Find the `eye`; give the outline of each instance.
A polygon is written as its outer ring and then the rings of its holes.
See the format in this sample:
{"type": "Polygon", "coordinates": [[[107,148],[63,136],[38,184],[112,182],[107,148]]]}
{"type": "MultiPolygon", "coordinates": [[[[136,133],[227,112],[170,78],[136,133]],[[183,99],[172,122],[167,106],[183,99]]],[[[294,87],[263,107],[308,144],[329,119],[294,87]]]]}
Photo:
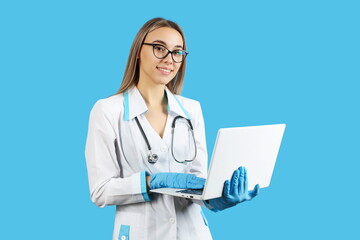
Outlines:
{"type": "Polygon", "coordinates": [[[156,51],[163,52],[166,50],[164,46],[159,45],[155,45],[154,48],[156,51]]]}

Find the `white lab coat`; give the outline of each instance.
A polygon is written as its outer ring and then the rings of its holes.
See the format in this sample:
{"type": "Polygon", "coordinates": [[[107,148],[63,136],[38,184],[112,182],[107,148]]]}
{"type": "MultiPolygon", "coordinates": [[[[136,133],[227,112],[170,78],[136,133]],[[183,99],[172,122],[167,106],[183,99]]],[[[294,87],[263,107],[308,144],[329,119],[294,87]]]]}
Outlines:
{"type": "MultiPolygon", "coordinates": [[[[122,94],[119,94],[97,101],[90,113],[89,127],[85,153],[87,165],[91,199],[97,206],[102,207],[109,205],[116,205],[116,211],[113,235],[113,240],[121,239],[142,240],[167,240],[212,239],[205,217],[202,213],[200,205],[204,206],[201,201],[193,201],[181,198],[158,194],[147,194],[145,175],[161,172],[169,172],[190,173],[206,179],[207,169],[207,155],[204,122],[199,102],[179,96],[175,96],[167,89],[165,90],[168,98],[168,116],[164,134],[162,139],[155,131],[145,117],[147,107],[138,89],[135,87],[122,94]],[[179,115],[190,119],[194,127],[194,132],[197,148],[197,157],[193,162],[186,164],[180,164],[175,161],[171,153],[171,124],[174,118],[179,115]],[[149,152],[144,139],[135,121],[137,115],[152,148],[152,152],[158,154],[159,158],[158,162],[154,164],[148,163],[147,158],[149,152]]],[[[175,139],[174,150],[177,154],[193,152],[189,143],[193,140],[184,127],[183,135],[175,139]],[[180,144],[176,144],[178,138],[180,144]]],[[[180,124],[180,129],[182,124],[177,122],[176,127],[180,124]]]]}

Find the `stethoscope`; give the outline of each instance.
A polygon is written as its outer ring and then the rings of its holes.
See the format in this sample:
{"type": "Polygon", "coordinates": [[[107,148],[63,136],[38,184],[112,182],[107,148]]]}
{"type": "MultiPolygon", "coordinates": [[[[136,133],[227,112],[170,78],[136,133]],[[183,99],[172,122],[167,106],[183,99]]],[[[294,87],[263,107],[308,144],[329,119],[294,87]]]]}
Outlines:
{"type": "MultiPolygon", "coordinates": [[[[172,131],[171,148],[172,155],[175,161],[179,163],[186,164],[187,162],[191,162],[196,158],[197,152],[196,143],[194,135],[193,128],[192,124],[190,120],[185,118],[181,116],[176,116],[173,120],[171,127],[172,127],[172,131]],[[174,133],[176,121],[181,118],[187,120],[188,125],[191,131],[192,136],[194,144],[195,150],[194,157],[188,160],[181,161],[176,158],[174,154],[173,148],[174,138],[174,133]]],[[[158,160],[158,155],[154,153],[152,153],[151,147],[144,131],[137,117],[135,117],[135,119],[143,137],[147,145],[149,151],[148,158],[148,162],[152,164],[156,163],[158,160]]]]}

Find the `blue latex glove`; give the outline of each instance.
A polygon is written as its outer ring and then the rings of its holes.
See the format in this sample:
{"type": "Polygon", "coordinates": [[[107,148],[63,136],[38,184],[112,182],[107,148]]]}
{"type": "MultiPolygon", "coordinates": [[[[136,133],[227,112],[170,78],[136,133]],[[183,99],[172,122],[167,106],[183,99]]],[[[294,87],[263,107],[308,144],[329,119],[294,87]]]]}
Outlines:
{"type": "Polygon", "coordinates": [[[153,175],[152,175],[150,179],[150,189],[163,188],[185,188],[200,189],[204,188],[205,180],[206,179],[196,177],[195,175],[182,173],[158,173],[153,175]]]}
{"type": "Polygon", "coordinates": [[[248,201],[258,195],[259,191],[259,187],[258,183],[252,191],[248,191],[248,184],[246,168],[244,167],[240,167],[234,171],[233,175],[230,182],[227,179],[224,184],[223,196],[219,198],[208,200],[209,205],[215,209],[213,210],[223,210],[230,207],[234,206],[241,202],[248,201]]]}

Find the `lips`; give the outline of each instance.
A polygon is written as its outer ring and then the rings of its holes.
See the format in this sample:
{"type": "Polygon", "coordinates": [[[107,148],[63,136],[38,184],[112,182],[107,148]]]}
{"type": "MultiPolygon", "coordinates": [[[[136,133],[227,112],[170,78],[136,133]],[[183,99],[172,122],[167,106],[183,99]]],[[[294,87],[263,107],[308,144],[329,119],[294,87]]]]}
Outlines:
{"type": "Polygon", "coordinates": [[[174,70],[170,69],[161,67],[157,67],[157,68],[161,73],[165,74],[169,74],[174,70]]]}

